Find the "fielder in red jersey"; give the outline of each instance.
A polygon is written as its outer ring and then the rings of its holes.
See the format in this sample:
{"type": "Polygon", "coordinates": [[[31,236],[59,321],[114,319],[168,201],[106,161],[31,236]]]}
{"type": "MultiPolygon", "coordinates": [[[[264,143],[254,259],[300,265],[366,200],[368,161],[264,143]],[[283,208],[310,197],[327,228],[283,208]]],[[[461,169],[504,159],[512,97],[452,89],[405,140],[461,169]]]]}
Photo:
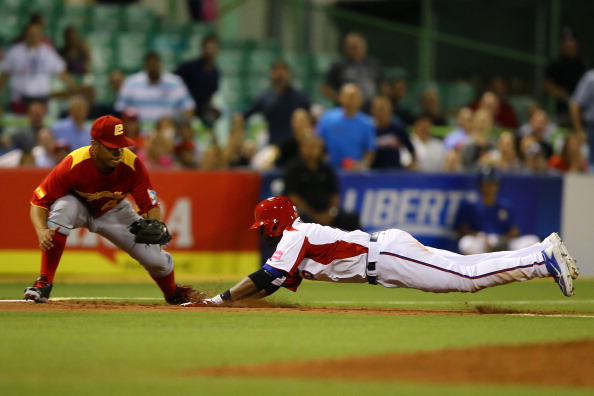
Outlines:
{"type": "Polygon", "coordinates": [[[125,136],[122,120],[111,116],[97,118],[91,129],[91,145],[75,150],[53,169],[35,190],[31,202],[30,218],[37,234],[42,255],[40,277],[25,292],[24,298],[38,302],[47,302],[53,285],[53,280],[66,244],[66,239],[72,229],[83,227],[101,235],[126,252],[144,266],[163,292],[167,303],[176,304],[190,301],[200,294],[188,286],[180,286],[175,283],[173,260],[170,254],[157,245],[137,245],[127,227],[142,215],[149,218],[163,220],[156,194],[152,187],[146,168],[139,158],[126,147],[133,145],[133,141],[125,136]],[[137,213],[127,199],[130,194],[138,207],[137,213]]]}

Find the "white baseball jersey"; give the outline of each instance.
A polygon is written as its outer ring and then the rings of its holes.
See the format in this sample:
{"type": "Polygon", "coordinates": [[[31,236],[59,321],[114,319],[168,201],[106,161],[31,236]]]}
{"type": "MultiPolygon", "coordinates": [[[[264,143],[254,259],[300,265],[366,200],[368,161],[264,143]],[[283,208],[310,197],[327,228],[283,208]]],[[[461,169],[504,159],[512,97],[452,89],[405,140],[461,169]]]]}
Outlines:
{"type": "Polygon", "coordinates": [[[521,250],[470,255],[466,256],[423,245],[405,231],[393,229],[380,232],[377,242],[370,242],[370,235],[361,231],[349,232],[312,223],[303,223],[299,218],[285,230],[275,252],[266,264],[287,274],[282,286],[295,291],[303,279],[337,282],[367,283],[367,262],[375,262],[377,284],[387,287],[403,287],[435,292],[474,292],[491,286],[549,276],[541,251],[551,244],[546,240],[521,250]]]}
{"type": "Polygon", "coordinates": [[[37,48],[29,48],[22,42],[14,45],[8,50],[0,67],[0,71],[10,73],[11,100],[19,100],[22,96],[39,97],[49,96],[51,90],[51,79],[52,75],[61,73],[65,71],[66,67],[65,63],[56,51],[49,44],[41,43],[37,48]]]}
{"type": "Polygon", "coordinates": [[[328,227],[313,223],[303,223],[300,219],[296,219],[292,226],[286,229],[273,255],[266,264],[291,275],[284,282],[283,286],[295,291],[302,278],[315,280],[351,283],[366,283],[366,268],[368,249],[370,242],[370,235],[361,231],[347,232],[336,228],[328,227]]]}

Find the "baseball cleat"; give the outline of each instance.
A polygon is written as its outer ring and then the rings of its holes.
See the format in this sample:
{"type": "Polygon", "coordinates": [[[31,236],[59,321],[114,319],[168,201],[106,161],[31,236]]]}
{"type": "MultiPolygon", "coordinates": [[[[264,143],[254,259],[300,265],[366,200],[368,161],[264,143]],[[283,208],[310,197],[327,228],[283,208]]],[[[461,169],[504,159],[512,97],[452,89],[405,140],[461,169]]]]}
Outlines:
{"type": "Polygon", "coordinates": [[[559,235],[559,234],[555,232],[551,234],[546,238],[552,245],[558,242],[561,246],[562,253],[566,258],[570,270],[570,274],[572,279],[576,279],[579,275],[579,269],[577,266],[577,260],[573,259],[569,253],[566,245],[559,235]]]}
{"type": "Polygon", "coordinates": [[[542,251],[545,260],[545,264],[548,271],[560,288],[563,294],[569,297],[573,295],[574,293],[573,279],[570,272],[570,266],[566,255],[563,254],[563,251],[560,243],[556,243],[542,251]]]}
{"type": "Polygon", "coordinates": [[[33,286],[26,288],[24,292],[24,300],[32,300],[37,303],[47,303],[53,286],[53,284],[47,282],[47,278],[43,275],[34,282],[33,286]]]}
{"type": "Polygon", "coordinates": [[[168,304],[174,305],[178,305],[183,303],[194,302],[200,301],[206,297],[205,293],[196,290],[190,285],[177,285],[174,295],[165,297],[168,304]]]}

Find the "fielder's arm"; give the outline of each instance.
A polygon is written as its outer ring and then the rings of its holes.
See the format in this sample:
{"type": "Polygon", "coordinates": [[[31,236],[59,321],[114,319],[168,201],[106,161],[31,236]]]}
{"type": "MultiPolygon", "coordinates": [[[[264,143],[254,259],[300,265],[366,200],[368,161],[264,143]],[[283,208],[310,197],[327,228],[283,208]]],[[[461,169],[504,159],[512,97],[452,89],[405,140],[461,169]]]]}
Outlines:
{"type": "Polygon", "coordinates": [[[46,209],[35,205],[31,205],[30,212],[30,216],[31,222],[35,230],[39,240],[39,247],[42,251],[46,251],[50,249],[54,246],[53,241],[53,235],[62,227],[58,226],[51,228],[47,229],[47,220],[49,211],[46,209]]]}

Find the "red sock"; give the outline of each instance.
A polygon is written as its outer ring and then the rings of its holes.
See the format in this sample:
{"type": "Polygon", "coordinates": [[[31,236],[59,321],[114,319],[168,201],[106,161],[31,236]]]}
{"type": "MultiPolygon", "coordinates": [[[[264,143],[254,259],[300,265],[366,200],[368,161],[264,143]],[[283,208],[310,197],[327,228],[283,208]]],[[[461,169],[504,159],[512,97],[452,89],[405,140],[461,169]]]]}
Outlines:
{"type": "Polygon", "coordinates": [[[51,249],[42,252],[41,269],[40,275],[46,275],[48,283],[53,283],[53,280],[62,255],[66,244],[67,236],[57,232],[53,235],[53,239],[52,241],[54,245],[51,249]]]}
{"type": "Polygon", "coordinates": [[[169,297],[175,295],[176,286],[174,273],[173,269],[170,274],[164,277],[156,277],[151,275],[152,278],[157,284],[162,291],[165,297],[169,297]]]}

